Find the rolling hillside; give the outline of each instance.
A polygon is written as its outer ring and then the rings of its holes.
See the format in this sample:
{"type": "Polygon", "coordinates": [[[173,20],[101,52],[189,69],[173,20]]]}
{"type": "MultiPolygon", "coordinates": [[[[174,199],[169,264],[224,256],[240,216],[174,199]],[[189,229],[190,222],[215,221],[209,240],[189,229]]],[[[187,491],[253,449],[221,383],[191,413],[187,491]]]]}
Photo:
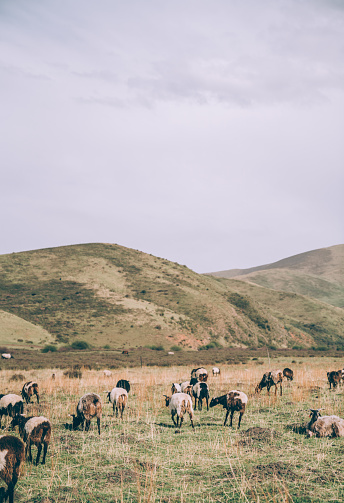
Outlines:
{"type": "Polygon", "coordinates": [[[18,253],[0,256],[0,340],[1,344],[35,348],[53,342],[63,346],[77,340],[85,340],[96,347],[133,348],[148,345],[178,346],[183,348],[196,349],[207,344],[242,347],[268,346],[273,347],[314,346],[328,340],[331,345],[339,344],[343,336],[344,311],[293,293],[292,301],[294,308],[290,313],[290,304],[277,292],[266,289],[262,299],[257,288],[248,288],[246,283],[197,274],[185,266],[117,245],[107,244],[85,244],[18,253]]]}
{"type": "Polygon", "coordinates": [[[293,256],[274,263],[242,270],[237,269],[210,273],[213,276],[227,278],[235,278],[275,290],[296,293],[314,298],[337,307],[344,308],[344,245],[339,245],[331,247],[315,250],[293,256]]]}

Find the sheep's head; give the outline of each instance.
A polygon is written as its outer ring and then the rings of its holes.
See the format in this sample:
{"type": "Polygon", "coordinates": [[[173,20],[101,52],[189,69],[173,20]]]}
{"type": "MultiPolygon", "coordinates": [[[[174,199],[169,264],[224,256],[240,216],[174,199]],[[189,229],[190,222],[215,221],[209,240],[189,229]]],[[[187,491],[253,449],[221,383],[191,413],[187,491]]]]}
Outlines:
{"type": "Polygon", "coordinates": [[[26,418],[26,416],[21,414],[18,414],[14,416],[10,425],[10,429],[13,430],[14,430],[17,425],[20,428],[23,423],[25,422],[26,418]]]}
{"type": "Polygon", "coordinates": [[[310,411],[310,417],[311,417],[313,422],[317,420],[320,416],[321,417],[320,411],[324,409],[309,409],[310,411]]]}
{"type": "Polygon", "coordinates": [[[74,414],[70,414],[70,417],[72,417],[72,429],[75,430],[79,427],[78,426],[82,423],[82,418],[74,414]]]}
{"type": "Polygon", "coordinates": [[[209,404],[209,407],[213,407],[217,405],[219,403],[217,398],[212,398],[209,404]]]}
{"type": "Polygon", "coordinates": [[[262,389],[260,384],[258,384],[255,388],[255,393],[259,393],[261,390],[262,389]]]}
{"type": "Polygon", "coordinates": [[[162,395],[165,397],[165,403],[166,407],[168,407],[171,399],[172,398],[166,395],[162,395]]]}

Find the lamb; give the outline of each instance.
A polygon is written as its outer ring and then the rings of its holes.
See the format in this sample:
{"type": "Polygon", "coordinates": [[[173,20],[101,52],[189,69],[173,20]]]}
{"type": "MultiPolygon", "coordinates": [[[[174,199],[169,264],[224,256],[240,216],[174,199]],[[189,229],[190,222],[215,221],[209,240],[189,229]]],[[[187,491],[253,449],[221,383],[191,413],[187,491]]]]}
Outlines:
{"type": "Polygon", "coordinates": [[[191,371],[191,375],[190,384],[193,385],[197,383],[198,381],[202,382],[206,382],[208,377],[208,374],[206,369],[202,367],[198,368],[191,371]]]}
{"type": "Polygon", "coordinates": [[[184,381],[186,382],[181,383],[180,388],[181,386],[181,391],[182,393],[186,393],[192,396],[192,390],[193,386],[191,385],[189,381],[184,381]]]}
{"type": "Polygon", "coordinates": [[[25,383],[22,389],[21,394],[23,399],[25,399],[27,404],[30,402],[31,396],[33,396],[33,394],[35,394],[37,398],[37,402],[39,405],[39,390],[37,382],[33,381],[28,381],[30,382],[25,383]]]}
{"type": "Polygon", "coordinates": [[[116,387],[119,388],[124,388],[127,392],[128,394],[130,391],[130,385],[129,381],[128,381],[124,379],[121,379],[117,382],[116,387]]]}
{"type": "Polygon", "coordinates": [[[120,411],[121,416],[121,420],[123,417],[123,413],[127,403],[128,398],[128,394],[126,390],[124,388],[116,387],[114,388],[113,388],[111,392],[107,392],[107,396],[109,401],[113,404],[113,406],[114,416],[116,412],[116,417],[118,417],[118,411],[120,411]]]}
{"type": "Polygon", "coordinates": [[[246,406],[248,401],[248,398],[246,394],[240,391],[236,390],[232,390],[225,395],[218,397],[212,399],[210,403],[210,408],[220,404],[227,410],[225,418],[224,425],[225,426],[228,418],[229,412],[231,412],[230,421],[230,427],[232,427],[232,422],[235,410],[239,412],[238,430],[240,427],[241,421],[244,414],[246,406]]]}
{"type": "Polygon", "coordinates": [[[20,436],[26,444],[25,456],[32,462],[31,446],[32,444],[37,446],[37,455],[35,464],[38,465],[43,445],[43,453],[42,464],[45,464],[46,456],[51,437],[51,423],[45,416],[33,417],[27,417],[21,414],[14,417],[11,424],[12,430],[18,425],[20,436]]]}
{"type": "Polygon", "coordinates": [[[335,371],[327,372],[327,376],[330,387],[331,390],[331,385],[332,385],[334,389],[335,389],[340,382],[342,378],[342,373],[340,369],[339,371],[335,371]]]}
{"type": "Polygon", "coordinates": [[[83,427],[86,420],[85,431],[88,431],[90,426],[91,420],[93,417],[97,417],[98,432],[100,436],[100,422],[102,415],[102,403],[101,398],[98,394],[92,393],[87,393],[81,397],[78,403],[76,410],[76,415],[72,414],[71,417],[73,417],[72,429],[76,430],[81,423],[83,427]]]}
{"type": "Polygon", "coordinates": [[[307,426],[306,433],[308,437],[312,437],[313,435],[317,437],[339,437],[344,436],[344,420],[335,415],[327,416],[321,416],[320,411],[322,409],[310,409],[311,414],[310,415],[311,419],[307,426]]]}
{"type": "Polygon", "coordinates": [[[217,367],[213,367],[212,370],[213,376],[216,376],[220,375],[220,369],[217,367]]]}
{"type": "Polygon", "coordinates": [[[12,417],[12,418],[19,414],[23,414],[23,405],[24,407],[23,401],[21,397],[15,394],[8,394],[2,396],[0,400],[0,428],[3,415],[12,417]]]}
{"type": "Polygon", "coordinates": [[[7,492],[1,487],[0,497],[1,501],[5,501],[8,497],[10,503],[14,503],[14,489],[19,477],[22,463],[23,463],[25,455],[24,456],[25,447],[22,440],[14,436],[8,435],[0,437],[0,476],[7,485],[7,492]]]}
{"type": "Polygon", "coordinates": [[[202,411],[202,406],[203,400],[205,397],[207,406],[207,410],[209,410],[209,389],[207,383],[203,382],[198,382],[193,386],[192,391],[193,395],[195,399],[195,408],[196,410],[196,405],[198,400],[198,409],[202,411]]]}
{"type": "Polygon", "coordinates": [[[292,381],[293,379],[293,372],[292,370],[288,368],[284,368],[283,371],[283,377],[286,377],[287,380],[292,381]]]}
{"type": "Polygon", "coordinates": [[[181,391],[181,385],[177,383],[172,383],[171,390],[172,395],[176,393],[180,393],[181,391]]]}
{"type": "Polygon", "coordinates": [[[277,385],[280,384],[280,394],[282,397],[282,388],[283,374],[281,370],[277,370],[275,371],[271,371],[265,372],[259,384],[255,387],[255,392],[258,393],[265,387],[267,388],[268,395],[272,386],[275,386],[275,395],[277,395],[277,385]]]}
{"type": "Polygon", "coordinates": [[[165,394],[165,404],[169,407],[171,414],[172,420],[175,426],[178,428],[178,422],[179,424],[179,431],[182,425],[184,414],[187,412],[190,418],[192,428],[194,429],[193,418],[194,420],[194,414],[192,404],[192,399],[188,394],[184,393],[176,393],[170,397],[165,394]],[[176,414],[177,416],[177,422],[174,420],[176,414]]]}
{"type": "Polygon", "coordinates": [[[103,373],[105,377],[110,377],[112,374],[113,373],[109,370],[104,370],[103,373]]]}

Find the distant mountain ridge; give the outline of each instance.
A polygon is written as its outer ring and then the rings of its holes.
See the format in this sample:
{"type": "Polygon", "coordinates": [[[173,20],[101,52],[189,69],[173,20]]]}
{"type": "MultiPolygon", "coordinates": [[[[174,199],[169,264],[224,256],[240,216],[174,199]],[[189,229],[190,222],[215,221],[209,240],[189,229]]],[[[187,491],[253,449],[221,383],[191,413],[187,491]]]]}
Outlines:
{"type": "Polygon", "coordinates": [[[322,301],[337,307],[344,308],[344,245],[338,245],[330,247],[314,250],[289,257],[270,264],[244,269],[237,269],[214,272],[208,274],[217,277],[230,278],[234,278],[249,282],[272,289],[302,294],[322,301]]]}
{"type": "MultiPolygon", "coordinates": [[[[147,345],[196,349],[206,346],[259,347],[304,347],[343,344],[344,311],[313,298],[294,293],[284,293],[273,288],[258,286],[243,280],[221,278],[198,274],[182,265],[119,245],[96,243],[36,250],[0,256],[0,344],[30,347],[41,347],[48,343],[63,345],[81,339],[96,347],[108,346],[115,349],[137,347],[147,345]]],[[[326,284],[331,281],[322,276],[326,284]]],[[[271,268],[268,272],[281,270],[271,268]]]]}

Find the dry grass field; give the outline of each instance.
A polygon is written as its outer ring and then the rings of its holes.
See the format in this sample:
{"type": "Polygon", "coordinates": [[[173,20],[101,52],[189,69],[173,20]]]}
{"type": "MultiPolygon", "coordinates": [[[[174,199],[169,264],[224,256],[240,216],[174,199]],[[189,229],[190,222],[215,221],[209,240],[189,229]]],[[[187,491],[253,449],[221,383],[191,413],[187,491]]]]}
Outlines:
{"type": "MultiPolygon", "coordinates": [[[[48,452],[46,465],[37,467],[27,462],[16,488],[15,501],[31,503],[151,502],[171,503],[182,502],[275,502],[344,502],[344,438],[306,439],[303,428],[308,420],[307,408],[324,408],[324,414],[334,414],[344,417],[344,406],[342,390],[329,391],[325,372],[343,367],[339,358],[316,358],[260,360],[252,360],[241,365],[221,366],[221,377],[209,377],[210,397],[218,396],[232,389],[240,389],[248,395],[249,401],[240,430],[223,426],[225,411],[219,406],[209,410],[195,411],[195,431],[191,429],[188,416],[185,420],[180,434],[176,434],[168,410],[164,405],[163,394],[169,393],[172,382],[180,382],[189,378],[191,367],[149,367],[115,370],[110,378],[104,377],[101,371],[82,369],[82,379],[65,378],[61,369],[41,369],[26,371],[0,370],[1,393],[19,393],[24,382],[33,378],[39,382],[41,390],[41,403],[24,406],[27,415],[45,415],[53,423],[53,436],[48,452]],[[89,432],[71,431],[64,426],[72,421],[67,414],[74,413],[78,399],[86,392],[98,392],[103,400],[103,414],[100,437],[94,420],[89,432]],[[254,395],[254,388],[266,369],[292,367],[296,377],[292,383],[284,383],[284,395],[275,397],[273,390],[268,397],[265,389],[260,396],[254,395]],[[113,417],[112,408],[105,400],[105,392],[115,386],[119,378],[128,379],[132,386],[123,420],[113,417]],[[21,373],[23,378],[11,380],[14,374],[21,373]],[[53,372],[57,375],[55,380],[50,379],[53,372]]],[[[1,434],[7,433],[8,423],[1,434]]],[[[235,414],[234,425],[239,420],[235,414]]]]}

